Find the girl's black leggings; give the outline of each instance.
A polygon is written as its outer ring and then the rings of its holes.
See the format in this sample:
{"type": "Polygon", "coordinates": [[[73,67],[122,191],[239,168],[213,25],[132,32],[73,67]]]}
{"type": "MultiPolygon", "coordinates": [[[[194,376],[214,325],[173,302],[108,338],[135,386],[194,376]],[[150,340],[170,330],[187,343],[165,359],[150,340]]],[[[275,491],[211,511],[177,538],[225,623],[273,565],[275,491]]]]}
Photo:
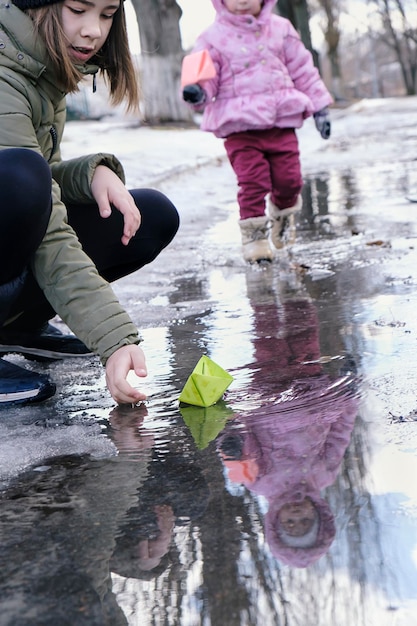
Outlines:
{"type": "MultiPolygon", "coordinates": [[[[107,219],[101,218],[96,204],[75,206],[67,205],[68,221],[76,233],[85,251],[95,264],[100,274],[110,282],[127,275],[153,261],[175,236],[179,226],[179,216],[174,206],[166,196],[154,189],[137,189],[130,191],[141,214],[141,224],[139,230],[126,247],[121,242],[123,227],[123,215],[115,208],[107,219]]],[[[45,235],[51,211],[51,174],[49,166],[43,157],[31,150],[18,148],[0,150],[0,286],[19,276],[25,268],[45,235]]],[[[40,314],[39,320],[32,318],[34,323],[45,321],[55,315],[32,277],[32,282],[19,298],[19,310],[27,310],[21,298],[28,300],[28,306],[33,312],[35,303],[40,314]]]]}

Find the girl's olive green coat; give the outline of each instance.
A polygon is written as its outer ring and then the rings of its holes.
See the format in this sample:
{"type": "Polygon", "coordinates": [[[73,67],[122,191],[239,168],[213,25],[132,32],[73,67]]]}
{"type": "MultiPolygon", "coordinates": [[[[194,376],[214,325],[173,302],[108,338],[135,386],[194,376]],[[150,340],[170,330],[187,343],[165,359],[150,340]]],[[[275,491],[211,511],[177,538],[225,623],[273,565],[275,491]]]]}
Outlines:
{"type": "MultiPolygon", "coordinates": [[[[123,168],[114,156],[106,154],[89,155],[67,161],[61,159],[60,146],[66,115],[65,93],[60,89],[48,63],[48,58],[42,41],[34,35],[31,18],[10,3],[0,3],[0,149],[17,147],[31,149],[43,155],[50,165],[53,179],[52,190],[53,209],[46,234],[32,261],[32,270],[38,283],[55,310],[78,337],[105,361],[117,349],[123,345],[140,342],[137,331],[126,312],[122,308],[108,283],[100,277],[89,257],[83,252],[77,237],[67,221],[65,202],[81,204],[94,202],[90,187],[95,168],[99,164],[105,164],[124,180],[123,168]]],[[[91,66],[85,69],[85,73],[94,73],[98,68],[91,66]]],[[[1,209],[13,210],[12,206],[1,209]]]]}

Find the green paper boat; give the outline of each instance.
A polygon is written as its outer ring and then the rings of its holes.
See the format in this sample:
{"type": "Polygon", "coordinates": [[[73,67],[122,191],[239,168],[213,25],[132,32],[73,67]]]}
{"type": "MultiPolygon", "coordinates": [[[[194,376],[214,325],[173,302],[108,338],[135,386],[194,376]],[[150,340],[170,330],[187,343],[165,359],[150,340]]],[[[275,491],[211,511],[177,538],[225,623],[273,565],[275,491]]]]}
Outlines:
{"type": "Polygon", "coordinates": [[[188,427],[196,444],[199,449],[205,449],[211,441],[213,441],[223,429],[227,421],[234,416],[233,410],[226,406],[222,400],[212,406],[208,407],[186,406],[181,406],[179,409],[185,423],[188,427]]]}
{"type": "Polygon", "coordinates": [[[205,355],[201,357],[187,381],[179,397],[179,401],[188,404],[196,406],[207,407],[211,406],[217,402],[222,396],[233,380],[232,376],[205,355]]]}

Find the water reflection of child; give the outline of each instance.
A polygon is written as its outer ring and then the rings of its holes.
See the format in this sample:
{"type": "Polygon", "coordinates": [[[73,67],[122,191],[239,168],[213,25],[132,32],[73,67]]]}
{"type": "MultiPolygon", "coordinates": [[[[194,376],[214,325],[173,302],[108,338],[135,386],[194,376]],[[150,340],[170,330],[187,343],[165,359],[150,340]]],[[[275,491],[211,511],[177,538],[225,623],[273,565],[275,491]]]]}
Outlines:
{"type": "Polygon", "coordinates": [[[352,373],[342,372],[335,379],[326,373],[319,361],[320,351],[315,308],[309,300],[291,300],[283,304],[279,322],[276,305],[262,305],[257,319],[269,329],[267,334],[260,332],[255,343],[257,369],[254,374],[257,408],[240,416],[218,439],[218,449],[231,481],[243,484],[254,493],[264,496],[268,502],[268,510],[265,516],[265,532],[267,542],[273,554],[283,562],[298,567],[305,567],[316,561],[327,551],[335,536],[334,515],[320,491],[334,482],[348,444],[356,415],[355,381],[352,373]]]}
{"type": "Polygon", "coordinates": [[[156,538],[151,535],[139,542],[137,547],[138,567],[144,571],[152,571],[160,564],[162,559],[168,552],[175,524],[175,516],[171,505],[155,505],[154,510],[158,531],[156,538]]]}
{"type": "Polygon", "coordinates": [[[110,566],[112,571],[126,578],[151,579],[161,574],[171,564],[169,555],[175,527],[185,524],[191,519],[197,518],[205,511],[209,497],[209,490],[205,479],[200,469],[191,460],[178,452],[162,453],[154,449],[152,455],[152,460],[148,466],[148,477],[138,490],[138,496],[136,504],[130,508],[119,528],[116,538],[116,546],[111,559],[110,566]]]}

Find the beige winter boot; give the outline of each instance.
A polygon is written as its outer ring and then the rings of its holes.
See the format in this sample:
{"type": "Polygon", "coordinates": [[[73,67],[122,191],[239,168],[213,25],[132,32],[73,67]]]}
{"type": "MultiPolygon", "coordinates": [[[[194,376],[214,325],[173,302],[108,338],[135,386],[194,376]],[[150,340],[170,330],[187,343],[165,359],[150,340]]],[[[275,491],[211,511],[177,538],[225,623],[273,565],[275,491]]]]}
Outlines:
{"type": "Polygon", "coordinates": [[[252,263],[264,260],[272,261],[274,255],[269,243],[269,239],[270,221],[267,216],[261,216],[238,221],[241,229],[243,256],[245,261],[252,263]]]}
{"type": "Polygon", "coordinates": [[[271,242],[276,249],[281,249],[287,244],[295,243],[296,231],[294,214],[302,209],[302,199],[301,195],[298,196],[296,204],[292,207],[280,210],[271,200],[270,195],[268,195],[267,200],[266,212],[271,221],[270,238],[271,242]]]}

